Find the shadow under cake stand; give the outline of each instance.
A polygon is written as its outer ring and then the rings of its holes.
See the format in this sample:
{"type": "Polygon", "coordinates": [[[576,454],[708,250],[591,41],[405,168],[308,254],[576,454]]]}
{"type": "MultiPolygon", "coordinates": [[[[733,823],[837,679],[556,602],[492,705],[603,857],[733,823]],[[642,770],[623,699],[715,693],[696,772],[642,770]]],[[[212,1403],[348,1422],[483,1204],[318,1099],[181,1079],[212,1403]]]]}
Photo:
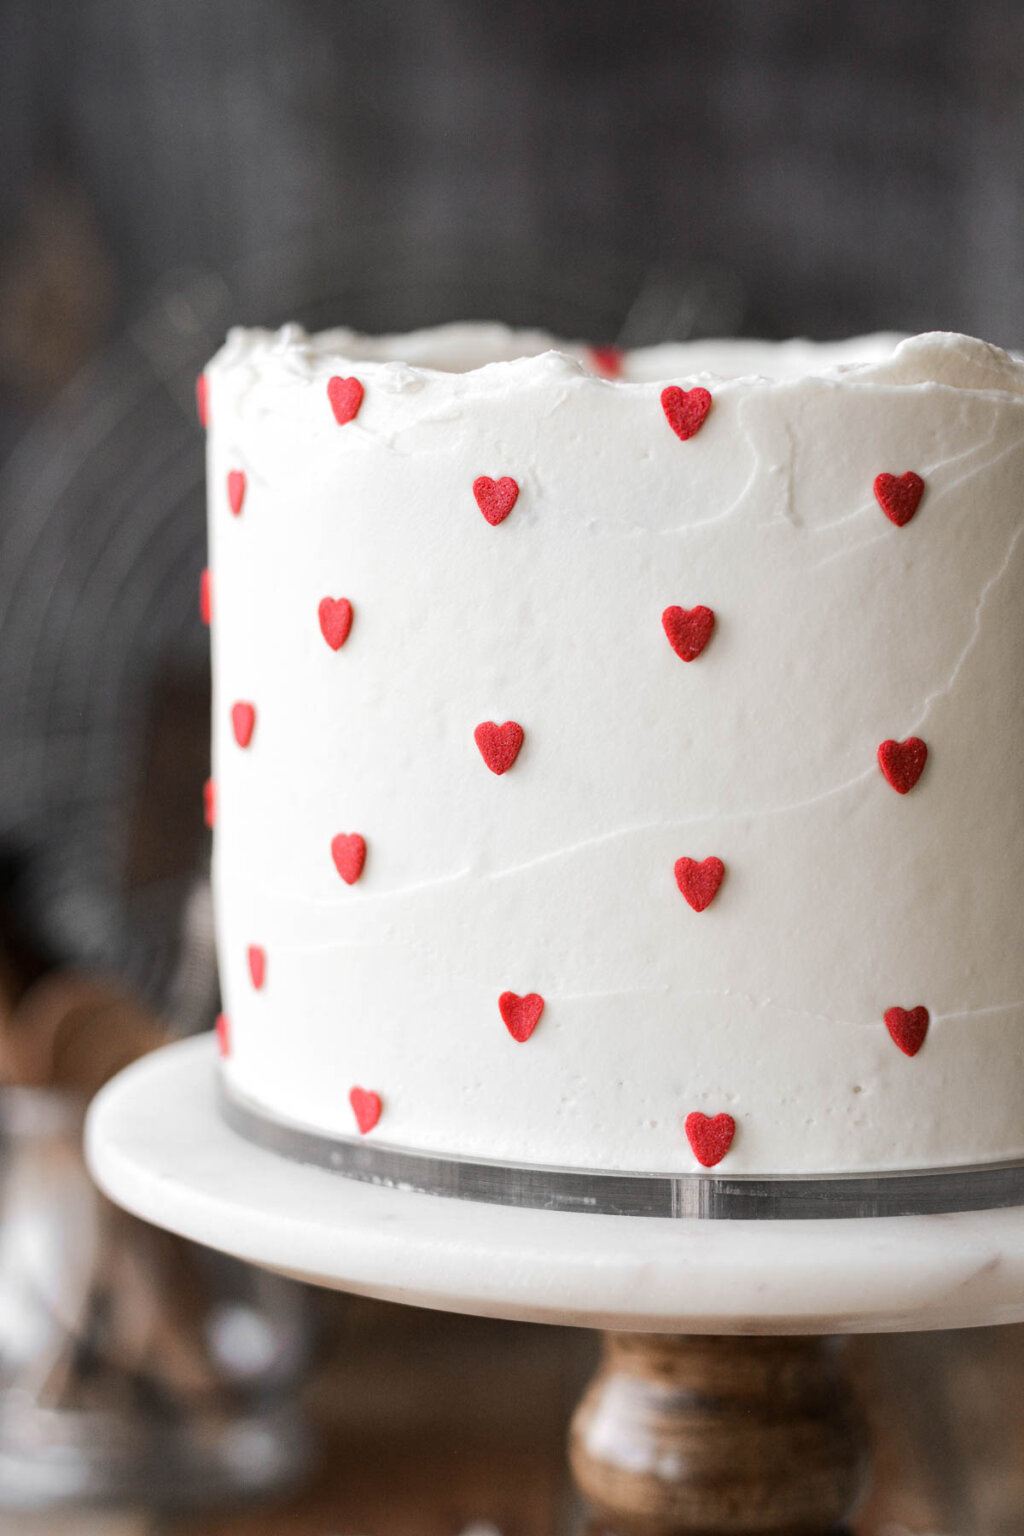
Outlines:
{"type": "Polygon", "coordinates": [[[864,1483],[867,1440],[835,1335],[990,1325],[1024,1320],[1024,1207],[934,1215],[760,1221],[622,1216],[522,1208],[431,1195],[361,1182],[276,1155],[242,1138],[225,1123],[218,1101],[215,1042],[208,1035],[168,1047],[132,1065],[100,1093],[88,1117],[87,1148],[92,1171],[106,1194],[136,1215],[210,1247],[310,1283],[415,1305],[493,1317],[591,1327],[605,1331],[604,1360],[572,1419],[570,1457],[576,1481],[607,1529],[639,1536],[699,1533],[703,1536],[820,1536],[840,1530],[864,1483]]]}

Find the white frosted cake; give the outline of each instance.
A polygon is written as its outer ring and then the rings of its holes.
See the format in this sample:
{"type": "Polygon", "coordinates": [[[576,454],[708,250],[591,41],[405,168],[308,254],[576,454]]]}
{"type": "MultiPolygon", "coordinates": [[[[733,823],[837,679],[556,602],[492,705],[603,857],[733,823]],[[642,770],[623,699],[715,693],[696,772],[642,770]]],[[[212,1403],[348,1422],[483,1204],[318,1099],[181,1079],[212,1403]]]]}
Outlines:
{"type": "Polygon", "coordinates": [[[328,1134],[443,1155],[597,1170],[817,1175],[945,1167],[1024,1158],[1024,814],[1024,365],[966,336],[874,337],[841,345],[704,343],[612,355],[482,324],[392,338],[235,331],[200,382],[209,440],[210,577],[203,584],[214,655],[214,881],[224,1008],[225,1089],[271,1119],[328,1134]]]}

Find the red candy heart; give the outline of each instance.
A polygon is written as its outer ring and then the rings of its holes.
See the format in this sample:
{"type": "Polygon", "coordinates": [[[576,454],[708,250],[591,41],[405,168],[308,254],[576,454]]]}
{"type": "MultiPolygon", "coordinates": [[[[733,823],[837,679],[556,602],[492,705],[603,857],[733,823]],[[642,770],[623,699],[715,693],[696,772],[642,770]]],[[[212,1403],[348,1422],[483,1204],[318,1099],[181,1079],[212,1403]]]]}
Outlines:
{"type": "Polygon", "coordinates": [[[341,832],[332,839],[331,850],[333,860],[340,876],[347,884],[352,885],[361,877],[366,857],[366,844],[364,838],[358,833],[347,834],[341,832]]]}
{"type": "Polygon", "coordinates": [[[715,622],[714,610],[702,605],[689,610],[676,606],[670,606],[663,612],[662,623],[667,637],[677,655],[686,662],[696,659],[702,652],[711,636],[715,622]]]}
{"type": "Polygon", "coordinates": [[[209,569],[205,569],[201,572],[199,595],[199,608],[201,619],[204,625],[209,626],[212,618],[212,578],[209,569]]]}
{"type": "Polygon", "coordinates": [[[473,482],[473,492],[480,510],[488,523],[493,526],[500,524],[509,515],[517,500],[519,493],[519,487],[516,481],[510,477],[505,476],[496,481],[486,476],[480,476],[473,482]]]}
{"type": "Polygon", "coordinates": [[[349,1100],[360,1133],[365,1135],[375,1127],[379,1120],[382,1112],[382,1101],[377,1093],[353,1086],[349,1094],[349,1100]]]}
{"type": "Polygon", "coordinates": [[[355,377],[343,378],[335,376],[328,381],[327,393],[337,424],[342,425],[352,420],[357,414],[363,401],[364,393],[363,384],[355,377]]]}
{"type": "Polygon", "coordinates": [[[204,820],[207,828],[213,828],[215,820],[215,786],[212,778],[208,778],[205,782],[203,790],[204,812],[204,820]]]}
{"type": "Polygon", "coordinates": [[[588,358],[590,365],[594,372],[607,379],[615,379],[621,376],[624,354],[622,349],[612,345],[590,347],[588,351],[588,358]]]}
{"type": "Polygon", "coordinates": [[[195,383],[196,408],[200,425],[205,429],[208,424],[208,383],[204,373],[200,373],[197,377],[195,383]]]}
{"type": "Polygon", "coordinates": [[[912,737],[901,743],[891,739],[884,742],[879,746],[877,754],[879,765],[887,781],[899,794],[906,794],[916,785],[926,763],[928,752],[926,744],[920,738],[912,737]]]}
{"type": "Polygon", "coordinates": [[[719,857],[711,856],[698,863],[693,858],[683,857],[676,861],[674,871],[679,890],[694,911],[703,912],[715,898],[725,873],[725,865],[719,857]]]}
{"type": "Polygon", "coordinates": [[[924,490],[924,482],[920,475],[911,470],[897,477],[889,473],[878,474],[874,482],[874,494],[883,512],[896,526],[902,527],[914,516],[924,490]]]}
{"type": "Polygon", "coordinates": [[[693,437],[701,428],[711,407],[712,397],[706,388],[696,387],[687,391],[677,386],[667,386],[661,393],[661,404],[666,417],[673,430],[681,440],[685,441],[693,437]]]}
{"type": "Polygon", "coordinates": [[[495,774],[502,775],[514,764],[524,740],[524,729],[515,721],[508,721],[500,726],[489,720],[477,726],[474,731],[474,739],[486,765],[495,774]]]}
{"type": "Polygon", "coordinates": [[[528,1040],[537,1026],[545,1006],[543,997],[533,993],[521,996],[507,990],[499,997],[499,1008],[502,1019],[513,1039],[521,1044],[528,1040]]]}
{"type": "Polygon", "coordinates": [[[720,1113],[711,1118],[701,1112],[691,1112],[685,1119],[685,1132],[693,1153],[700,1164],[705,1167],[713,1167],[724,1158],[733,1141],[736,1127],[733,1117],[725,1113],[720,1113]]]}
{"type": "Polygon", "coordinates": [[[924,1042],[930,1022],[928,1010],[921,1005],[910,1010],[895,1006],[886,1011],[883,1017],[890,1036],[901,1051],[911,1057],[917,1054],[924,1042]]]}
{"type": "Polygon", "coordinates": [[[217,1017],[215,1027],[218,1044],[219,1052],[222,1057],[227,1057],[230,1052],[230,1026],[228,1016],[221,1012],[217,1017]]]}
{"type": "Polygon", "coordinates": [[[245,496],[247,483],[244,471],[231,470],[227,478],[227,489],[229,505],[232,512],[236,516],[240,514],[245,496]]]}
{"type": "Polygon", "coordinates": [[[348,638],[352,623],[353,612],[351,603],[346,598],[334,599],[328,596],[321,600],[318,607],[319,625],[324,638],[330,647],[337,652],[348,638]]]}
{"type": "Polygon", "coordinates": [[[264,949],[260,946],[253,945],[248,947],[247,955],[250,974],[253,986],[258,990],[262,989],[264,983],[266,963],[266,954],[264,949]]]}
{"type": "Polygon", "coordinates": [[[252,738],[255,722],[255,707],[249,702],[237,702],[232,706],[231,715],[233,730],[236,741],[240,747],[247,748],[252,738]]]}

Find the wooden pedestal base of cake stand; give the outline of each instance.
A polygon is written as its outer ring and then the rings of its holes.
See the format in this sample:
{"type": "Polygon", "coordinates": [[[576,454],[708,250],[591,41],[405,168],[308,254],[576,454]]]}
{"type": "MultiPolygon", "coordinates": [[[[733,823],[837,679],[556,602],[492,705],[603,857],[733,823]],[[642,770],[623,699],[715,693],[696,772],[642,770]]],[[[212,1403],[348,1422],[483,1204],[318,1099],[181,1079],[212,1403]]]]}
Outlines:
{"type": "Polygon", "coordinates": [[[658,1536],[698,1532],[716,1536],[756,1533],[817,1536],[840,1531],[843,1518],[851,1513],[867,1481],[868,1445],[863,1419],[842,1367],[840,1341],[830,1338],[682,1336],[606,1333],[602,1363],[574,1415],[570,1437],[570,1460],[575,1479],[597,1521],[594,1529],[630,1536],[658,1536]]]}
{"type": "Polygon", "coordinates": [[[516,1209],[376,1187],[280,1158],[241,1139],[223,1123],[216,1103],[214,1043],[201,1038],[171,1046],[132,1065],[101,1092],[89,1114],[88,1153],[94,1175],[110,1197],[139,1216],[214,1248],[303,1281],[411,1304],[473,1314],[598,1328],[606,1333],[604,1361],[574,1416],[570,1454],[575,1475],[601,1529],[623,1536],[822,1536],[839,1531],[862,1483],[866,1464],[865,1432],[843,1369],[839,1334],[962,1327],[1024,1321],[1024,1208],[933,1216],[830,1220],[714,1221],[610,1216],[516,1209]]]}

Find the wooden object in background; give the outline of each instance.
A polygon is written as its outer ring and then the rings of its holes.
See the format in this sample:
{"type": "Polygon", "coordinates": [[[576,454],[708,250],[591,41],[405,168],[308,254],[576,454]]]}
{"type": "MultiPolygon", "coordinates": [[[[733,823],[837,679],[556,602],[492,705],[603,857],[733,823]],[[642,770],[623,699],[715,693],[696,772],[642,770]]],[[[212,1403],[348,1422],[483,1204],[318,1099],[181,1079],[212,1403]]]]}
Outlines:
{"type": "Polygon", "coordinates": [[[130,990],[111,978],[70,970],[50,971],[17,997],[13,980],[5,989],[5,1005],[0,1010],[0,1082],[21,1086],[59,1088],[87,1099],[118,1071],[168,1039],[167,1028],[130,990]]]}
{"type": "Polygon", "coordinates": [[[84,190],[52,170],[44,172],[37,165],[32,181],[24,187],[15,227],[7,231],[0,259],[0,384],[24,405],[39,407],[65,386],[94,353],[107,331],[115,305],[115,275],[97,214],[84,190]]]}
{"type": "Polygon", "coordinates": [[[681,1336],[606,1334],[603,1362],[575,1413],[570,1434],[570,1460],[579,1487],[605,1528],[622,1536],[810,1536],[835,1532],[856,1502],[867,1476],[867,1437],[851,1389],[843,1373],[839,1341],[818,1338],[681,1336]]]}

